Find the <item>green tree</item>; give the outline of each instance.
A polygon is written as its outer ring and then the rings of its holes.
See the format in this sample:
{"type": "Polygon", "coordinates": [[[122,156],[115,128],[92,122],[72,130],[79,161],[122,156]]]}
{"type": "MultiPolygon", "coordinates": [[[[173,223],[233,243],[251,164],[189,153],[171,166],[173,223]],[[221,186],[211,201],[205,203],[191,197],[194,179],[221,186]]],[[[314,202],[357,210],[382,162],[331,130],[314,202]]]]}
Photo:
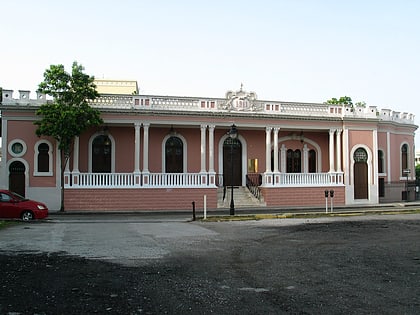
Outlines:
{"type": "Polygon", "coordinates": [[[76,62],[73,62],[71,73],[67,73],[63,65],[52,65],[44,73],[44,81],[39,84],[38,91],[46,94],[52,96],[52,100],[40,106],[36,113],[42,118],[34,123],[37,124],[36,135],[53,137],[58,143],[58,147],[61,153],[61,204],[60,211],[64,211],[64,172],[73,148],[74,138],[79,136],[90,127],[97,126],[103,123],[98,110],[90,107],[88,101],[93,100],[99,96],[94,83],[94,77],[83,73],[84,68],[76,62]]]}
{"type": "Polygon", "coordinates": [[[354,103],[353,102],[351,98],[352,97],[344,96],[343,96],[338,99],[336,98],[331,98],[331,99],[326,101],[325,104],[336,104],[349,105],[353,108],[354,107],[366,107],[366,103],[363,101],[358,102],[354,103]]]}
{"type": "Polygon", "coordinates": [[[340,104],[349,105],[353,105],[353,103],[351,97],[345,96],[343,96],[338,99],[337,98],[333,98],[329,100],[326,101],[326,104],[340,104]]]}

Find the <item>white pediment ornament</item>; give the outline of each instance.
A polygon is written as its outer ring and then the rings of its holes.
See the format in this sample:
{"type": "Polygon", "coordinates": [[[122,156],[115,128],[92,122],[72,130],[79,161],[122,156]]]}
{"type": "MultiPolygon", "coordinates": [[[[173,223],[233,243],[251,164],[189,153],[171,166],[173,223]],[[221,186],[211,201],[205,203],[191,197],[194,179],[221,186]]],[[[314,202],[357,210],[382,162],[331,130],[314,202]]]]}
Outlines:
{"type": "Polygon", "coordinates": [[[239,91],[228,91],[226,94],[226,100],[221,107],[226,110],[231,111],[257,111],[262,110],[262,106],[257,103],[257,96],[255,92],[249,92],[243,90],[243,86],[241,83],[241,87],[239,91]]]}

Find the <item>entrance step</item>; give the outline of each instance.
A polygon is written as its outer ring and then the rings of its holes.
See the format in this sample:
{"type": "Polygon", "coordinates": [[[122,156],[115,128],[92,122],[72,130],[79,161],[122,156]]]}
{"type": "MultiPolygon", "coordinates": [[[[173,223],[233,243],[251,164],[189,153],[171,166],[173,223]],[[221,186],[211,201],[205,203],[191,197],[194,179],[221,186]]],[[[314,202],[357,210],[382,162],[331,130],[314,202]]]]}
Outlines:
{"type": "MultiPolygon", "coordinates": [[[[233,197],[235,208],[242,207],[244,208],[249,207],[265,207],[266,203],[264,201],[262,196],[260,200],[251,193],[247,187],[235,187],[234,185],[233,192],[233,197]]],[[[224,187],[218,187],[218,208],[229,208],[231,199],[231,187],[226,187],[225,196],[224,193],[224,187]]]]}

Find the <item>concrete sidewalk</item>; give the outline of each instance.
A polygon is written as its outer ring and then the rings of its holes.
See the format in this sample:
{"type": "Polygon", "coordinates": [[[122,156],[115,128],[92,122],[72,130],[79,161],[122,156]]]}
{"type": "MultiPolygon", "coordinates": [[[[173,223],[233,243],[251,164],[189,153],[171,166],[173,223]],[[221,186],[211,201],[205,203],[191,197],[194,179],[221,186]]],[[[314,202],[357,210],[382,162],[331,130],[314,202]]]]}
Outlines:
{"type": "MultiPolygon", "coordinates": [[[[235,220],[245,219],[282,218],[313,217],[322,216],[355,215],[409,213],[420,213],[420,201],[414,201],[412,202],[400,202],[375,205],[354,205],[333,207],[331,212],[331,205],[328,203],[328,213],[325,208],[301,207],[288,207],[283,208],[275,207],[253,208],[244,208],[240,207],[235,209],[235,220]]],[[[114,219],[119,220],[124,219],[128,220],[167,221],[184,221],[193,219],[193,212],[191,208],[188,210],[168,210],[134,211],[75,211],[51,212],[48,219],[65,219],[69,220],[86,219],[98,219],[97,216],[102,220],[109,220],[114,219]]],[[[206,217],[215,219],[220,218],[231,218],[229,208],[207,210],[206,217]]],[[[201,219],[205,216],[203,209],[196,209],[195,214],[196,219],[201,219]]]]}

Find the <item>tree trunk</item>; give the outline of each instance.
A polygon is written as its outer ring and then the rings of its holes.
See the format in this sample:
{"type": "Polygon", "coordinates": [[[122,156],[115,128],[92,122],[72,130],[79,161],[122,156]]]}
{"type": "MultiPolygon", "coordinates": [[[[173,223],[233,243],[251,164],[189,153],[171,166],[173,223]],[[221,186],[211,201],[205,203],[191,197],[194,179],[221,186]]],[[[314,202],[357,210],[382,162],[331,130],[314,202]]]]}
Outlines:
{"type": "Polygon", "coordinates": [[[69,160],[69,154],[61,154],[61,168],[60,181],[61,195],[61,199],[60,212],[64,212],[65,211],[64,200],[65,195],[64,184],[64,174],[66,166],[69,160]]]}
{"type": "Polygon", "coordinates": [[[60,212],[64,212],[65,211],[64,206],[64,171],[62,168],[61,170],[60,183],[61,195],[61,199],[60,212]]]}

